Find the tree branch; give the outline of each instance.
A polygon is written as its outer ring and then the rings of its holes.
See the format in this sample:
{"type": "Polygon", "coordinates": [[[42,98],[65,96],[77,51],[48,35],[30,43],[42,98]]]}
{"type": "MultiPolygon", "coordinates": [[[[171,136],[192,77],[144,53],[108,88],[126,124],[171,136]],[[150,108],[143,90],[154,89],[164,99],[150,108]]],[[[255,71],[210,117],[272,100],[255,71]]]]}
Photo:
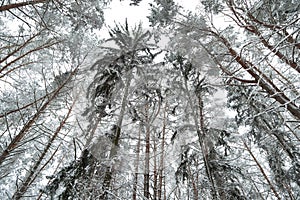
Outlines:
{"type": "Polygon", "coordinates": [[[23,7],[28,5],[32,5],[41,3],[45,3],[49,1],[50,0],[32,0],[30,1],[23,2],[17,3],[16,3],[0,6],[0,12],[7,11],[11,9],[23,7]]]}

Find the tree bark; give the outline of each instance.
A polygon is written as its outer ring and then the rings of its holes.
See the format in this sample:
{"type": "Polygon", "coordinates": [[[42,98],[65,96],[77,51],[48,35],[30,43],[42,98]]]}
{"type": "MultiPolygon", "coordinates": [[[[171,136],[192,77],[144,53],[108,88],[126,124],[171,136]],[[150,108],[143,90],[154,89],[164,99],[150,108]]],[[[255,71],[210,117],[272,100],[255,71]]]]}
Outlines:
{"type": "Polygon", "coordinates": [[[268,183],[275,196],[276,196],[278,200],[282,200],[281,199],[278,193],[273,185],[264,171],[264,170],[261,165],[260,165],[258,161],[248,146],[244,140],[243,143],[246,148],[246,149],[249,153],[255,162],[263,176],[268,183]]]}
{"type": "Polygon", "coordinates": [[[140,152],[141,136],[141,125],[142,127],[141,123],[139,126],[138,141],[136,149],[136,153],[135,170],[134,178],[133,189],[133,200],[136,200],[137,198],[137,186],[138,182],[139,166],[139,162],[140,152]]]}
{"type": "MultiPolygon", "coordinates": [[[[299,74],[300,72],[300,68],[297,63],[292,60],[291,60],[288,58],[273,45],[272,45],[264,38],[262,34],[258,29],[258,28],[253,25],[251,25],[245,17],[236,11],[234,7],[235,7],[233,0],[229,0],[229,7],[239,22],[244,24],[240,24],[241,27],[257,36],[262,44],[272,52],[281,60],[297,71],[299,74]]],[[[251,17],[251,19],[255,18],[250,14],[247,15],[251,17]]]]}
{"type": "Polygon", "coordinates": [[[274,99],[285,107],[286,107],[289,112],[298,119],[300,119],[300,109],[284,94],[285,93],[278,88],[277,88],[275,84],[264,74],[252,63],[250,61],[246,60],[231,47],[231,45],[227,39],[221,36],[216,33],[214,33],[216,37],[218,37],[221,41],[227,48],[230,54],[234,59],[238,63],[242,66],[242,68],[248,72],[256,81],[258,85],[264,89],[269,95],[270,97],[274,99]]]}
{"type": "Polygon", "coordinates": [[[12,151],[20,145],[20,143],[28,131],[40,116],[50,104],[59,94],[60,92],[66,85],[77,72],[78,66],[70,75],[67,79],[61,86],[57,88],[53,94],[41,107],[35,114],[24,126],[18,134],[14,137],[10,143],[2,153],[1,152],[0,159],[0,166],[9,156],[11,151],[12,151]]]}
{"type": "MultiPolygon", "coordinates": [[[[129,93],[129,89],[131,82],[132,77],[132,73],[130,70],[126,81],[125,86],[124,92],[121,105],[121,109],[117,123],[112,146],[110,152],[109,156],[109,160],[115,159],[115,158],[117,155],[118,148],[120,140],[121,133],[121,129],[123,120],[125,113],[127,102],[128,97],[129,93]]],[[[108,166],[104,177],[103,188],[104,192],[102,196],[100,197],[103,199],[107,198],[107,192],[109,189],[111,184],[113,172],[113,166],[108,166]]]]}
{"type": "Polygon", "coordinates": [[[158,180],[157,163],[157,149],[156,136],[154,131],[153,136],[153,155],[154,153],[153,157],[154,161],[152,162],[154,162],[153,171],[153,200],[157,200],[158,190],[158,180]]]}
{"type": "Polygon", "coordinates": [[[44,159],[46,155],[53,143],[53,142],[57,137],[59,133],[65,124],[71,113],[74,105],[76,101],[75,100],[69,109],[67,114],[63,120],[61,122],[59,126],[56,130],[51,138],[48,142],[42,153],[39,157],[37,161],[35,162],[34,166],[30,169],[29,173],[19,188],[14,194],[12,198],[12,199],[17,200],[21,199],[23,194],[27,191],[29,187],[33,182],[38,174],[37,172],[39,172],[38,169],[41,163],[44,159]]]}
{"type": "Polygon", "coordinates": [[[32,1],[27,1],[23,2],[10,4],[6,5],[0,6],[0,12],[7,11],[11,9],[23,7],[28,5],[32,5],[36,4],[49,2],[49,0],[30,0],[32,1]]]}
{"type": "Polygon", "coordinates": [[[196,129],[198,138],[198,140],[201,150],[202,154],[202,158],[204,163],[205,170],[209,181],[210,182],[212,199],[214,200],[217,199],[217,192],[214,181],[209,165],[208,154],[208,150],[207,145],[206,145],[204,140],[205,134],[205,129],[203,113],[203,103],[201,98],[201,94],[195,94],[195,97],[196,95],[198,101],[198,105],[196,105],[198,108],[196,113],[195,110],[195,106],[192,101],[192,97],[189,90],[188,86],[187,79],[186,77],[183,77],[184,80],[184,84],[185,92],[187,96],[190,107],[192,111],[192,114],[196,129]]]}
{"type": "MultiPolygon", "coordinates": [[[[0,73],[3,73],[0,77],[1,78],[5,77],[7,75],[13,71],[19,68],[21,67],[19,66],[18,66],[12,69],[5,71],[7,72],[2,72],[10,66],[18,61],[23,58],[29,55],[34,52],[39,51],[43,49],[48,48],[59,43],[60,43],[60,41],[56,41],[54,42],[48,42],[42,45],[28,51],[19,56],[18,56],[11,61],[9,62],[0,69],[0,73]]],[[[19,50],[21,50],[28,44],[26,43],[25,43],[16,50],[8,55],[7,58],[8,59],[10,57],[19,50]]],[[[4,61],[3,59],[2,63],[4,61]]],[[[30,40],[26,41],[27,42],[30,40]]]]}
{"type": "Polygon", "coordinates": [[[145,199],[150,199],[150,128],[149,111],[149,107],[146,103],[145,110],[145,114],[146,120],[145,118],[146,125],[146,138],[145,155],[145,161],[144,178],[144,195],[145,199]]]}
{"type": "Polygon", "coordinates": [[[163,126],[162,130],[162,134],[161,151],[161,155],[159,168],[158,177],[159,175],[158,192],[158,200],[161,200],[162,198],[163,179],[164,160],[164,148],[165,142],[166,126],[166,115],[167,107],[168,107],[167,103],[165,104],[164,113],[163,126]]]}

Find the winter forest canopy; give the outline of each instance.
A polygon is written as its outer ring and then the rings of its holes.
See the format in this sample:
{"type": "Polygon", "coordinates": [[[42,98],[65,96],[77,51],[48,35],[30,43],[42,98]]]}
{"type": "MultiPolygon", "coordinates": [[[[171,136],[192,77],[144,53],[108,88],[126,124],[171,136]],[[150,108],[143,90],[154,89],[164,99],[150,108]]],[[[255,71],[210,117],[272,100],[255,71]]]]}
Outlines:
{"type": "MultiPolygon", "coordinates": [[[[78,199],[187,200],[209,199],[216,200],[288,199],[295,200],[300,198],[300,0],[197,0],[187,6],[188,1],[166,0],[1,0],[0,5],[0,199],[78,199]],[[142,11],[146,5],[149,12],[138,12],[137,18],[146,19],[141,22],[125,17],[122,21],[113,23],[106,14],[115,8],[111,7],[119,3],[142,11]]],[[[124,9],[121,14],[130,14],[124,9]]]]}

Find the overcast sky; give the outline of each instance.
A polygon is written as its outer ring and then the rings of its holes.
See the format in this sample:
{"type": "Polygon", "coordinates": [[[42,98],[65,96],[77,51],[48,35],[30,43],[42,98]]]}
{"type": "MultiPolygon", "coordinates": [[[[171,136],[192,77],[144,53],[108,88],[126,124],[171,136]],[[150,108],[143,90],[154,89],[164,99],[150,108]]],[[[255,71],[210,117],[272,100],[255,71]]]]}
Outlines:
{"type": "MultiPolygon", "coordinates": [[[[147,18],[148,15],[149,17],[150,12],[150,8],[149,3],[153,3],[153,0],[142,0],[142,2],[138,5],[140,6],[130,6],[128,1],[113,0],[111,4],[109,6],[110,9],[105,9],[104,14],[106,25],[112,26],[113,28],[115,22],[123,24],[124,23],[126,18],[128,19],[129,26],[133,26],[141,21],[146,29],[150,24],[147,18]]],[[[186,9],[191,10],[195,10],[195,9],[200,2],[200,0],[175,0],[175,2],[177,2],[181,5],[186,9]]],[[[109,37],[108,33],[107,28],[105,28],[101,31],[103,31],[104,37],[109,37]]]]}

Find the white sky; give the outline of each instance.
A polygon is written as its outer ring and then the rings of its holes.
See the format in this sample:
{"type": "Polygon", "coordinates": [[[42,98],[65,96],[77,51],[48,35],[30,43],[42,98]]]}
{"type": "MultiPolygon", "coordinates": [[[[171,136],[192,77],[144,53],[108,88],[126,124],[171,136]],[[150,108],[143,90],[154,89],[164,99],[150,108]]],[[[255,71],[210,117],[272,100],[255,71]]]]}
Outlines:
{"type": "MultiPolygon", "coordinates": [[[[121,22],[121,23],[125,21],[125,18],[128,18],[128,22],[132,22],[137,23],[135,22],[143,21],[143,23],[147,23],[148,21],[146,17],[150,12],[149,11],[149,3],[153,1],[149,0],[143,0],[140,4],[139,6],[131,6],[129,5],[129,1],[124,1],[120,2],[119,0],[113,0],[109,7],[110,7],[110,9],[105,11],[105,19],[108,25],[109,24],[113,24],[114,21],[121,22]]],[[[144,25],[148,25],[150,24],[146,24],[144,25]]]]}
{"type": "MultiPolygon", "coordinates": [[[[104,11],[104,17],[106,26],[114,27],[115,22],[118,23],[124,24],[125,23],[125,19],[127,18],[129,26],[133,26],[141,21],[144,25],[144,27],[148,27],[150,25],[148,21],[147,16],[150,12],[149,9],[149,3],[153,1],[149,0],[143,0],[140,4],[140,6],[129,6],[129,1],[124,1],[120,2],[119,0],[113,0],[109,6],[109,8],[104,11]]],[[[107,38],[109,37],[108,31],[108,27],[104,27],[101,31],[101,36],[107,38]]]]}
{"type": "MultiPolygon", "coordinates": [[[[129,26],[133,26],[137,23],[142,22],[145,28],[148,28],[150,24],[148,18],[147,20],[147,16],[149,16],[150,12],[150,8],[149,3],[153,3],[153,0],[142,0],[139,6],[130,6],[129,4],[129,0],[120,2],[120,0],[113,0],[109,6],[109,9],[105,10],[104,12],[104,16],[106,24],[112,27],[114,27],[114,22],[120,23],[123,24],[125,23],[125,19],[127,18],[129,26]]],[[[200,4],[200,0],[175,0],[175,2],[177,2],[186,9],[189,10],[195,10],[196,6],[200,4]]],[[[102,31],[102,37],[109,37],[109,36],[107,28],[103,28],[102,31]]]]}

